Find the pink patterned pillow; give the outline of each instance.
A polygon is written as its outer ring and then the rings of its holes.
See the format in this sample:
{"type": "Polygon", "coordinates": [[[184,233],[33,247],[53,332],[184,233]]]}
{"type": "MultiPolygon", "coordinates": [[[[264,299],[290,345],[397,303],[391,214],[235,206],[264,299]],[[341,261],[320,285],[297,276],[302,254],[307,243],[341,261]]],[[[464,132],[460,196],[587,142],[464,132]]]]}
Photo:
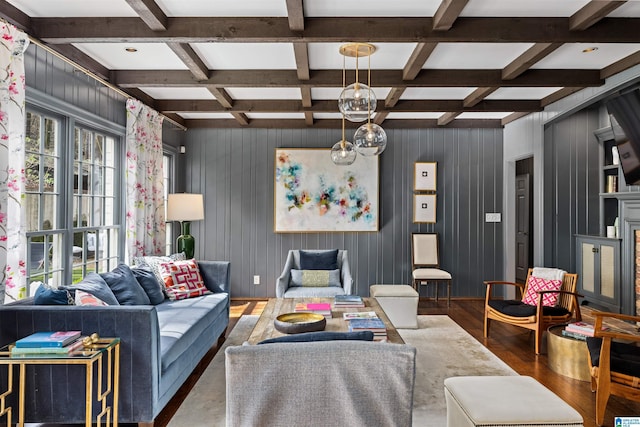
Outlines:
{"type": "MultiPolygon", "coordinates": [[[[521,301],[525,304],[537,306],[538,301],[538,291],[551,290],[560,290],[562,286],[562,280],[550,280],[531,276],[528,281],[526,293],[521,301]]],[[[543,301],[542,299],[543,306],[548,306],[552,307],[555,306],[558,300],[559,294],[554,293],[543,294],[543,301]]]]}
{"type": "Polygon", "coordinates": [[[196,261],[194,259],[190,260],[169,262],[161,264],[161,271],[165,289],[167,294],[171,300],[177,300],[200,296],[210,292],[205,286],[196,261]]]}
{"type": "Polygon", "coordinates": [[[75,305],[80,306],[107,306],[108,304],[102,300],[95,296],[87,292],[80,290],[76,290],[75,295],[75,305]]]}

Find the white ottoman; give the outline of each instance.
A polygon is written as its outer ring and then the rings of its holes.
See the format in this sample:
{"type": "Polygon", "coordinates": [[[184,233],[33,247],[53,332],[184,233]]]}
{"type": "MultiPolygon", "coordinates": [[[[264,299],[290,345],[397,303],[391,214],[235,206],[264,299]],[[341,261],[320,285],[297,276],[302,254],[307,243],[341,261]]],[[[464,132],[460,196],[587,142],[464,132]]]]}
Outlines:
{"type": "Polygon", "coordinates": [[[395,285],[375,284],[370,286],[370,296],[376,299],[378,303],[387,315],[395,328],[414,329],[418,328],[417,317],[417,311],[419,296],[418,292],[409,285],[395,285]]]}
{"type": "Polygon", "coordinates": [[[578,412],[547,388],[531,377],[525,376],[468,376],[464,377],[452,377],[444,380],[444,386],[447,409],[447,427],[483,426],[531,426],[542,427],[573,426],[583,426],[583,418],[578,412]]]}

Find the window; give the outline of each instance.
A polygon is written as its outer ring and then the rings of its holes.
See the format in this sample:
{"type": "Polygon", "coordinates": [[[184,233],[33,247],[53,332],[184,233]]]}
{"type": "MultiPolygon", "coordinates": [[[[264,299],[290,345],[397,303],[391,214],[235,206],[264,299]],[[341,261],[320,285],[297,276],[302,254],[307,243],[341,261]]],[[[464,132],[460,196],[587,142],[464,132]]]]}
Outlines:
{"type": "Polygon", "coordinates": [[[117,196],[122,184],[122,173],[118,173],[122,138],[77,122],[75,118],[59,116],[28,107],[26,125],[26,201],[28,282],[47,282],[57,285],[80,281],[89,271],[101,272],[109,270],[116,266],[120,258],[119,236],[122,222],[117,196]],[[69,134],[68,128],[74,129],[69,134]]]}

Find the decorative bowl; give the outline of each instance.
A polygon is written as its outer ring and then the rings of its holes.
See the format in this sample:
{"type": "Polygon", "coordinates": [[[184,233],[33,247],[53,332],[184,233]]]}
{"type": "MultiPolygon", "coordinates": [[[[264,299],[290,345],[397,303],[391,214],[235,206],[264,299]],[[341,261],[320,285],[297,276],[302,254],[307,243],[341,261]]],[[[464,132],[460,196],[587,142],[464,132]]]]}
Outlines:
{"type": "Polygon", "coordinates": [[[277,330],[283,333],[290,334],[294,334],[307,332],[322,331],[326,325],[326,320],[324,316],[316,313],[300,312],[293,313],[287,313],[279,315],[274,321],[274,325],[277,330]]]}

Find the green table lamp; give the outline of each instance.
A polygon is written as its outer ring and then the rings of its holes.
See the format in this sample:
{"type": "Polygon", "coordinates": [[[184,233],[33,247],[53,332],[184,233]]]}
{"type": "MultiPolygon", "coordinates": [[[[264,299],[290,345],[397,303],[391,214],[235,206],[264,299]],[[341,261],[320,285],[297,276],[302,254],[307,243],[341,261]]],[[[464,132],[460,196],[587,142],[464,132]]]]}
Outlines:
{"type": "Polygon", "coordinates": [[[180,221],[181,225],[181,234],[177,239],[177,252],[184,252],[188,260],[194,258],[195,241],[194,237],[190,235],[190,225],[191,221],[204,220],[203,194],[179,193],[168,195],[167,220],[172,221],[180,221]]]}

